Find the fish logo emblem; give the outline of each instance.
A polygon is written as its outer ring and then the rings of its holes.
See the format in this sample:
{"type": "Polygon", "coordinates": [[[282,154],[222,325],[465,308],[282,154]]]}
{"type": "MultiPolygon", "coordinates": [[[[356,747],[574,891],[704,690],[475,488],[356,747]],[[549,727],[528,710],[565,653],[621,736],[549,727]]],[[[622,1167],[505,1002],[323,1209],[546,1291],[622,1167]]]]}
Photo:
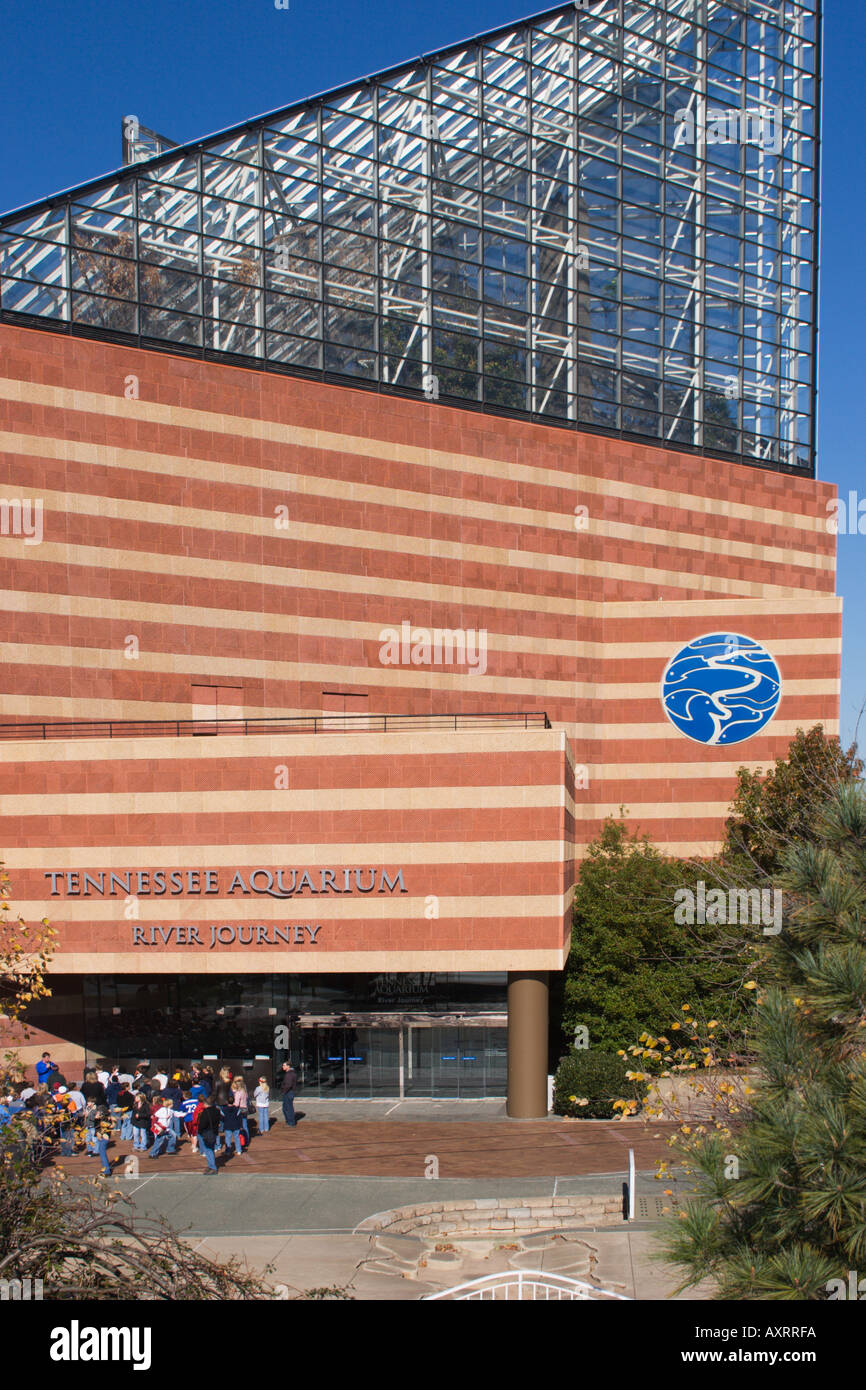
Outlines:
{"type": "Polygon", "coordinates": [[[661,702],[668,718],[680,732],[694,741],[710,746],[737,744],[749,739],[766,727],[777,711],[782,693],[782,680],[778,665],[768,650],[754,639],[738,634],[716,633],[699,637],[677,652],[668,665],[662,679],[661,702]]]}

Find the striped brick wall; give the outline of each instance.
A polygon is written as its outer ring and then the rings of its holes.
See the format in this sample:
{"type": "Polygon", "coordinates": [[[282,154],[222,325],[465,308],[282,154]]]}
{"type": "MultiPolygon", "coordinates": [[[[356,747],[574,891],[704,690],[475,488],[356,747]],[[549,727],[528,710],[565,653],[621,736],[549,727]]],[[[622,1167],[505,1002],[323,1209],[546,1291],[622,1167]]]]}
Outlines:
{"type": "Polygon", "coordinates": [[[544,710],[569,737],[589,784],[576,790],[575,842],[584,847],[604,815],[625,804],[641,827],[673,852],[706,852],[717,842],[738,765],[759,766],[782,754],[798,726],[838,727],[841,613],[834,591],[835,541],[825,525],[830,486],[681,453],[358,391],[40,332],[0,327],[0,497],[40,497],[45,507],[42,544],[0,537],[0,587],[7,615],[0,650],[0,719],[191,718],[195,684],[240,686],[247,715],[291,715],[332,708],[325,691],[368,697],[356,708],[398,713],[544,710]],[[739,631],[768,644],[781,666],[785,695],[766,732],[738,748],[704,748],[675,732],[659,705],[659,680],[673,652],[694,637],[715,630],[739,631]],[[490,648],[485,672],[380,663],[380,634],[407,621],[415,627],[484,630],[490,648]],[[140,643],[136,660],[124,655],[130,635],[140,643]]]}
{"type": "Polygon", "coordinates": [[[291,973],[454,971],[563,968],[568,946],[573,878],[573,775],[567,737],[560,731],[512,729],[494,733],[342,734],[7,743],[0,771],[0,842],[6,847],[16,906],[29,920],[47,913],[61,940],[52,968],[60,974],[184,972],[291,973]],[[271,892],[295,887],[295,895],[276,899],[271,892]]]}

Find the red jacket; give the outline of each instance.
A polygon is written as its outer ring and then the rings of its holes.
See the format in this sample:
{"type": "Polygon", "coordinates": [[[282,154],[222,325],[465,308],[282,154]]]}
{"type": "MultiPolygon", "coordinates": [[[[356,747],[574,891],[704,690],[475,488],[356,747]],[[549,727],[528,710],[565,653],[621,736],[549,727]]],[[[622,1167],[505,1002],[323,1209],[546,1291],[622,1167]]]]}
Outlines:
{"type": "Polygon", "coordinates": [[[187,1122],[188,1131],[190,1135],[197,1135],[199,1118],[205,1107],[203,1101],[199,1100],[198,1104],[187,1122]]]}

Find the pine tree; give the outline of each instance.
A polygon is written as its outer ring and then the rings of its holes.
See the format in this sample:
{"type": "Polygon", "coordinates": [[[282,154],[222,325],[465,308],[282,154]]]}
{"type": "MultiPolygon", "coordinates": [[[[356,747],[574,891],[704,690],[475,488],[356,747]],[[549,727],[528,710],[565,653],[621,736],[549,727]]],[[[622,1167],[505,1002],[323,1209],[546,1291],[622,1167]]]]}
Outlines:
{"type": "Polygon", "coordinates": [[[730,1132],[699,1136],[689,1149],[689,1166],[697,1181],[695,1193],[665,1232],[665,1257],[685,1269],[684,1288],[710,1278],[718,1298],[728,1300],[824,1300],[831,1296],[831,1281],[847,1281],[849,1270],[866,1274],[866,791],[860,782],[838,786],[829,803],[813,817],[809,838],[782,851],[778,885],[785,895],[785,928],[768,943],[764,980],[760,980],[754,1037],[757,1075],[748,1110],[730,1132]]]}

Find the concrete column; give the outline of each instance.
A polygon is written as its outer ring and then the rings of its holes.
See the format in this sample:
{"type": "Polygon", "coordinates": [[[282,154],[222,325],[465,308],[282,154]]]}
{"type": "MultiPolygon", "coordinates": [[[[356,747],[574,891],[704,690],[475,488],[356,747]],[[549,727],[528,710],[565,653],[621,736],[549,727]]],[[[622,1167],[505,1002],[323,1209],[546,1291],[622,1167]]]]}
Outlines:
{"type": "Polygon", "coordinates": [[[548,1016],[548,972],[509,972],[507,989],[508,1009],[508,1060],[507,1115],[516,1119],[543,1118],[547,1113],[548,1016]]]}

